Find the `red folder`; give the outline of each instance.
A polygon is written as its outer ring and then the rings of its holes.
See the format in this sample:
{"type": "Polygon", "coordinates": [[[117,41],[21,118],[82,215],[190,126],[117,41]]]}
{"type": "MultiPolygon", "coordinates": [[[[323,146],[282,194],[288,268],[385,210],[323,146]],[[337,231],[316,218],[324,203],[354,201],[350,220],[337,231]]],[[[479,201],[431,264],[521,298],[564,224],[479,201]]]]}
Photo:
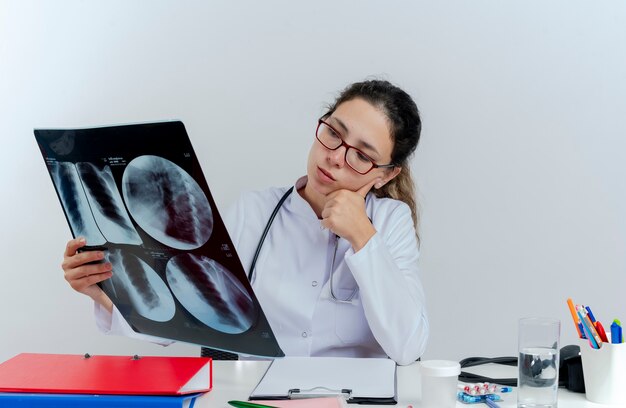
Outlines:
{"type": "Polygon", "coordinates": [[[0,364],[0,392],[62,393],[81,394],[163,395],[180,395],[209,391],[212,387],[212,362],[211,358],[193,357],[156,357],[152,356],[132,357],[127,356],[43,354],[22,353],[0,364]]]}

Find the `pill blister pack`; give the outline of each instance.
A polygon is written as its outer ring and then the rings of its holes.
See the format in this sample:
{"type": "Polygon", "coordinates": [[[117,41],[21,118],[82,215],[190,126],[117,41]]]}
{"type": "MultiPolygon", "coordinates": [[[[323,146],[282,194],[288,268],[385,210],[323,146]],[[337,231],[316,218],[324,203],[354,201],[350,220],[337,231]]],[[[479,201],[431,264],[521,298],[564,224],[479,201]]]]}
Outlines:
{"type": "Polygon", "coordinates": [[[484,382],[486,383],[462,384],[458,385],[457,399],[461,402],[466,404],[479,403],[484,403],[488,400],[496,402],[502,400],[502,398],[499,394],[504,393],[508,393],[512,391],[512,387],[498,386],[500,385],[484,382]]]}

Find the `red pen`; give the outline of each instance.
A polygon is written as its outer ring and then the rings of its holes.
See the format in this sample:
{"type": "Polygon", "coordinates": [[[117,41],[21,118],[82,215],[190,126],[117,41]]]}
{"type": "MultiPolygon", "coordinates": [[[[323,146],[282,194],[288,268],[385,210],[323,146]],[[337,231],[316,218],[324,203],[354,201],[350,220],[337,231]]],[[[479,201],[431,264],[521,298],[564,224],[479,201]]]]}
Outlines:
{"type": "Polygon", "coordinates": [[[603,342],[608,342],[608,338],[604,329],[600,321],[596,321],[594,324],[599,336],[603,342]]]}

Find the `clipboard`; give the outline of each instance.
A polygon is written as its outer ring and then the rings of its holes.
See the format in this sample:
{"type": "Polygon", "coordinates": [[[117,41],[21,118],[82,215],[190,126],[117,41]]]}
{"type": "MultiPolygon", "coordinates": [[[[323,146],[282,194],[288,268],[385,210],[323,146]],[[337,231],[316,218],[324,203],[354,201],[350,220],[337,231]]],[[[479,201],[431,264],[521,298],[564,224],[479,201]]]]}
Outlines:
{"type": "Polygon", "coordinates": [[[397,403],[397,388],[396,365],[393,360],[381,358],[314,357],[284,357],[273,361],[264,375],[249,397],[250,400],[273,400],[307,398],[342,395],[348,403],[392,405],[397,403]]]}

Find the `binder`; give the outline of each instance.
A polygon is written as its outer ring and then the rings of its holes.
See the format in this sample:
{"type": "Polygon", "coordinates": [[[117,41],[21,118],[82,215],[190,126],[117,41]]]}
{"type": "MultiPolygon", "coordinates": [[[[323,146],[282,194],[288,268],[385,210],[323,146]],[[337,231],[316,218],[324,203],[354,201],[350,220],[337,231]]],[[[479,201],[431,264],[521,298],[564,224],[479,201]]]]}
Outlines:
{"type": "Polygon", "coordinates": [[[263,377],[250,395],[250,400],[274,400],[343,395],[348,403],[371,404],[397,404],[397,396],[396,364],[393,360],[381,358],[312,357],[285,357],[273,361],[263,377]]]}
{"type": "Polygon", "coordinates": [[[197,397],[202,394],[190,394],[179,396],[153,396],[101,395],[67,394],[23,393],[0,393],[0,406],[4,407],[19,408],[114,408],[142,407],[157,408],[193,408],[197,397]]]}
{"type": "Polygon", "coordinates": [[[80,355],[22,353],[0,364],[0,392],[35,393],[94,394],[115,395],[182,395],[210,391],[212,387],[212,362],[211,358],[193,357],[118,356],[98,355],[94,356],[80,355]]]}

